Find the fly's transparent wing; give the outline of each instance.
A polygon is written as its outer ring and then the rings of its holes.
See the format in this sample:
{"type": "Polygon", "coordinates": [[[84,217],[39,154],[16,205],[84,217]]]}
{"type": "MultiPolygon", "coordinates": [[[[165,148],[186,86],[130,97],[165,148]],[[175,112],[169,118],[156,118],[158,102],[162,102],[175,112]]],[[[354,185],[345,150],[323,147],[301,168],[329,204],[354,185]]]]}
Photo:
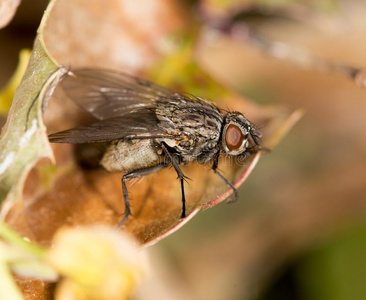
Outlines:
{"type": "Polygon", "coordinates": [[[164,130],[164,125],[162,121],[158,120],[154,112],[144,111],[138,111],[140,112],[131,113],[122,117],[117,117],[100,121],[90,125],[91,126],[83,126],[70,129],[49,135],[50,142],[63,143],[73,143],[73,144],[105,142],[122,139],[137,139],[171,137],[173,136],[167,134],[164,130]]]}
{"type": "Polygon", "coordinates": [[[156,107],[157,103],[166,101],[173,102],[177,102],[188,99],[180,94],[146,80],[141,79],[115,70],[94,68],[86,68],[71,71],[69,76],[65,77],[61,83],[67,94],[74,102],[100,120],[108,119],[127,115],[138,111],[142,109],[151,109],[156,107]]]}
{"type": "Polygon", "coordinates": [[[67,143],[90,143],[111,141],[121,139],[135,139],[165,137],[172,138],[167,132],[178,132],[181,124],[175,123],[169,119],[170,110],[185,109],[187,118],[187,110],[191,114],[190,118],[195,118],[204,112],[208,115],[213,115],[221,120],[221,115],[218,108],[212,103],[202,98],[180,94],[154,83],[114,70],[98,68],[85,68],[73,70],[63,79],[61,83],[66,93],[74,102],[87,111],[100,121],[89,126],[74,128],[50,135],[48,139],[52,142],[67,143]]]}

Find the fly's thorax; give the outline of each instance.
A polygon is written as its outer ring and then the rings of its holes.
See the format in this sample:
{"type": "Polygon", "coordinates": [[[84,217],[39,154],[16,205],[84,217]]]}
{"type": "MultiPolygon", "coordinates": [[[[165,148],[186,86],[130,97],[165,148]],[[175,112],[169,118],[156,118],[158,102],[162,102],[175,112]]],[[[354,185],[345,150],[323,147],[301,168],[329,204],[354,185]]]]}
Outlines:
{"type": "Polygon", "coordinates": [[[255,130],[249,120],[245,118],[245,116],[238,112],[227,113],[224,124],[222,134],[222,146],[224,153],[231,156],[235,156],[247,153],[247,149],[256,145],[250,145],[251,142],[249,138],[254,130],[255,130]]]}
{"type": "Polygon", "coordinates": [[[101,161],[101,165],[108,171],[113,172],[129,171],[134,170],[145,168],[156,164],[162,160],[162,154],[161,150],[157,144],[151,139],[136,139],[134,140],[120,140],[112,142],[108,147],[101,161]]]}
{"type": "Polygon", "coordinates": [[[201,162],[205,162],[211,159],[215,152],[212,150],[216,149],[220,139],[220,134],[224,117],[216,107],[212,106],[204,105],[206,103],[196,102],[186,102],[182,103],[170,103],[157,108],[157,115],[165,131],[173,135],[172,138],[159,139],[175,152],[179,154],[183,163],[187,163],[194,160],[198,160],[201,162]]]}

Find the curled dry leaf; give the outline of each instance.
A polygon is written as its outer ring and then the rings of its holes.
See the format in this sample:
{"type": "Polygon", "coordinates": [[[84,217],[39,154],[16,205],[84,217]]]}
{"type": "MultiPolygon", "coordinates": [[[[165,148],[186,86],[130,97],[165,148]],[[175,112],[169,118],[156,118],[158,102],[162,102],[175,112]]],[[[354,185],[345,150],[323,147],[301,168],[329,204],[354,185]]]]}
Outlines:
{"type": "MultiPolygon", "coordinates": [[[[175,1],[165,0],[139,2],[138,6],[129,1],[54,1],[50,3],[41,24],[27,71],[17,92],[2,137],[0,159],[1,200],[7,200],[2,212],[8,223],[32,240],[44,245],[50,245],[54,234],[60,227],[84,224],[103,224],[116,226],[123,215],[124,209],[121,187],[121,174],[108,173],[101,169],[89,170],[81,168],[75,161],[74,146],[65,144],[52,145],[52,152],[48,141],[44,120],[49,133],[78,125],[83,119],[81,114],[61,90],[48,102],[53,89],[65,72],[61,65],[72,66],[89,66],[112,67],[132,73],[142,73],[155,63],[162,60],[172,48],[165,48],[172,34],[181,31],[188,23],[175,1]],[[46,106],[50,102],[43,120],[42,107],[46,106]],[[57,167],[50,165],[54,155],[57,167]]],[[[188,217],[180,220],[181,206],[180,186],[174,170],[166,169],[127,186],[131,196],[132,215],[121,229],[133,235],[144,244],[151,244],[173,232],[189,220],[199,211],[220,203],[232,193],[211,170],[209,166],[193,164],[181,168],[190,179],[186,186],[187,209],[188,217]]],[[[263,126],[263,144],[272,148],[278,141],[283,133],[295,122],[298,114],[289,117],[288,113],[277,108],[262,108],[231,93],[223,93],[219,105],[243,112],[252,121],[263,126]]],[[[221,159],[219,166],[222,173],[237,187],[245,180],[257,162],[260,153],[243,161],[221,159]]],[[[24,281],[19,283],[25,291],[32,291],[32,282],[24,281]]],[[[40,289],[35,283],[33,288],[40,289]]],[[[45,290],[50,291],[49,285],[45,290]]]]}

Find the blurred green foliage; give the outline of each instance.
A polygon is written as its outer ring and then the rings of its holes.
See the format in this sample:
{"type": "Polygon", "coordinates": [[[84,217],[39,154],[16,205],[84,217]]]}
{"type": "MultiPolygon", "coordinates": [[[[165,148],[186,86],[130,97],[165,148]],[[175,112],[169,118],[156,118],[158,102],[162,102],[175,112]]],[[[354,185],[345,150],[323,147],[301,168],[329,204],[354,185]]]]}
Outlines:
{"type": "Polygon", "coordinates": [[[349,300],[347,299],[358,300],[365,299],[366,291],[365,279],[366,277],[366,226],[362,225],[337,234],[329,241],[318,248],[313,250],[300,261],[297,266],[298,276],[302,292],[303,299],[320,300],[349,300]]]}
{"type": "Polygon", "coordinates": [[[366,290],[365,280],[366,276],[366,224],[359,226],[353,226],[346,230],[339,232],[328,239],[323,241],[314,248],[310,250],[301,257],[288,266],[260,299],[265,300],[269,299],[274,300],[278,299],[307,300],[365,300],[366,290]]]}

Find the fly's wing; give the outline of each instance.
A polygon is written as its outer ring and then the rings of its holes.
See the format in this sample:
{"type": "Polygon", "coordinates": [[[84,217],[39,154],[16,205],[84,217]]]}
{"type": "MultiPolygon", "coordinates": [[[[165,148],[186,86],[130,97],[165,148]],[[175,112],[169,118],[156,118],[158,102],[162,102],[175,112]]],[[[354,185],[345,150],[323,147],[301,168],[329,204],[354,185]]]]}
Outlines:
{"type": "Polygon", "coordinates": [[[146,80],[141,79],[115,70],[94,68],[77,69],[69,72],[69,76],[65,77],[61,83],[66,93],[74,102],[100,120],[104,120],[112,118],[124,116],[138,111],[142,109],[150,109],[155,108],[158,102],[166,101],[173,102],[180,101],[188,99],[180,94],[146,80]]]}
{"type": "Polygon", "coordinates": [[[61,83],[66,93],[74,102],[87,111],[100,121],[89,126],[75,128],[56,133],[49,136],[50,142],[69,143],[90,143],[111,141],[121,139],[137,139],[162,137],[171,139],[172,135],[166,133],[174,131],[174,124],[164,115],[158,113],[164,105],[173,105],[178,107],[191,106],[204,106],[208,112],[213,111],[214,115],[218,114],[218,109],[214,104],[204,99],[188,95],[184,96],[171,90],[146,80],[113,70],[97,68],[74,69],[61,83]]]}
{"type": "Polygon", "coordinates": [[[99,121],[89,126],[78,127],[48,135],[50,142],[63,143],[71,143],[75,144],[82,143],[90,143],[105,142],[122,139],[143,139],[148,138],[171,137],[173,136],[167,134],[164,130],[164,125],[161,121],[157,119],[156,114],[152,111],[139,111],[123,116],[99,121]]]}

